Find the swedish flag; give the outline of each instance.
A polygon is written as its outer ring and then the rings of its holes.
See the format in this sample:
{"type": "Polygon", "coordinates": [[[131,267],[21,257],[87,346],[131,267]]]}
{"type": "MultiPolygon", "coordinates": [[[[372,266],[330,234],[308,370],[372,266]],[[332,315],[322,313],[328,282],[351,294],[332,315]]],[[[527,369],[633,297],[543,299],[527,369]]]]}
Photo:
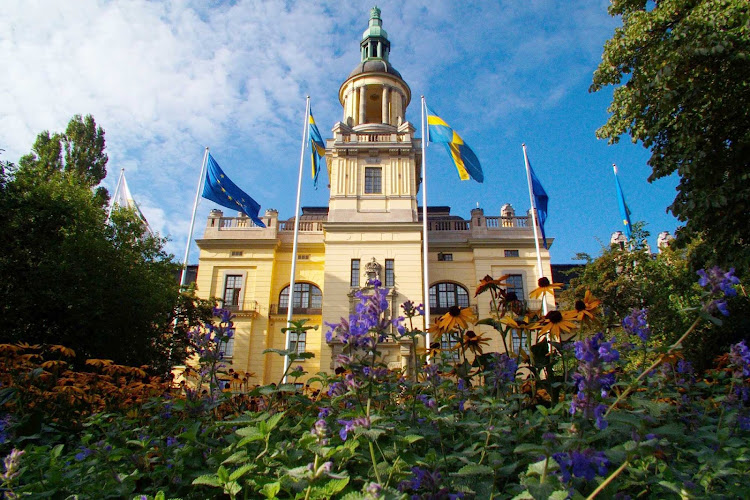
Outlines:
{"type": "Polygon", "coordinates": [[[258,217],[260,206],[255,200],[235,185],[224,173],[218,164],[209,153],[207,163],[207,167],[202,196],[226,208],[238,210],[246,214],[257,226],[265,228],[265,224],[258,217]]]}
{"type": "Polygon", "coordinates": [[[452,157],[457,169],[461,180],[467,180],[471,178],[481,183],[483,182],[483,172],[479,161],[473,151],[451,127],[431,110],[427,107],[427,118],[429,141],[431,142],[444,143],[452,157]]]}
{"type": "Polygon", "coordinates": [[[312,114],[311,111],[309,115],[308,131],[309,141],[311,148],[312,179],[313,179],[315,187],[317,188],[318,177],[321,166],[321,161],[325,156],[325,146],[312,114]]]}

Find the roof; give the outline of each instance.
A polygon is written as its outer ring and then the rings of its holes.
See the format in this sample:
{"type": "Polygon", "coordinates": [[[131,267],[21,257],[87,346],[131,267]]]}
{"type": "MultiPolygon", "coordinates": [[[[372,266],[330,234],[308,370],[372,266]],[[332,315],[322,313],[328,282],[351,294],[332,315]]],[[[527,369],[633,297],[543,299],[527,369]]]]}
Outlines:
{"type": "Polygon", "coordinates": [[[360,74],[375,72],[390,74],[402,79],[403,79],[400,73],[388,62],[382,59],[369,59],[359,63],[352,71],[349,76],[350,78],[360,74]]]}

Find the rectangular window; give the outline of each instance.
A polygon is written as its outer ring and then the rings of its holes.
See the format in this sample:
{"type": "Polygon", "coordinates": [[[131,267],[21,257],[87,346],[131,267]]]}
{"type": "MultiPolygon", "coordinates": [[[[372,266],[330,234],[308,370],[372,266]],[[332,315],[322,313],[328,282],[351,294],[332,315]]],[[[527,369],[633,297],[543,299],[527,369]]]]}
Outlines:
{"type": "Polygon", "coordinates": [[[394,263],[394,259],[385,259],[385,287],[393,287],[395,284],[394,263]]]}
{"type": "Polygon", "coordinates": [[[519,250],[504,250],[504,256],[507,257],[519,257],[519,250]]]}
{"type": "Polygon", "coordinates": [[[243,251],[231,251],[231,256],[234,257],[239,257],[243,255],[243,251]]]}
{"type": "Polygon", "coordinates": [[[223,298],[223,307],[239,307],[240,294],[242,285],[242,275],[227,275],[226,277],[223,298]]]}
{"type": "Polygon", "coordinates": [[[438,253],[438,261],[453,261],[453,257],[452,253],[444,253],[440,252],[442,253],[438,253]]]}
{"type": "Polygon", "coordinates": [[[527,338],[528,340],[527,332],[523,330],[517,330],[513,329],[515,330],[511,330],[512,342],[512,347],[514,354],[518,354],[522,348],[526,352],[528,351],[527,338]]]}
{"type": "Polygon", "coordinates": [[[508,284],[507,288],[507,292],[514,292],[520,301],[525,299],[523,284],[523,276],[519,274],[511,274],[505,280],[508,284]]]}
{"type": "Polygon", "coordinates": [[[300,254],[297,256],[297,260],[310,260],[310,254],[300,254]]]}
{"type": "Polygon", "coordinates": [[[382,193],[382,171],[381,167],[365,167],[365,194],[378,194],[382,193]]]}
{"type": "Polygon", "coordinates": [[[459,354],[458,350],[459,344],[458,335],[455,331],[449,334],[445,334],[441,336],[440,345],[440,349],[451,358],[455,359],[459,359],[459,354]]]}
{"type": "Polygon", "coordinates": [[[351,263],[350,286],[353,287],[360,287],[360,259],[351,259],[351,263]]]}
{"type": "Polygon", "coordinates": [[[225,358],[230,358],[233,356],[234,342],[234,336],[226,341],[227,342],[222,341],[219,346],[220,352],[223,352],[225,358]]]}
{"type": "Polygon", "coordinates": [[[306,333],[296,333],[289,331],[290,351],[298,353],[302,353],[305,352],[306,346],[306,333]]]}

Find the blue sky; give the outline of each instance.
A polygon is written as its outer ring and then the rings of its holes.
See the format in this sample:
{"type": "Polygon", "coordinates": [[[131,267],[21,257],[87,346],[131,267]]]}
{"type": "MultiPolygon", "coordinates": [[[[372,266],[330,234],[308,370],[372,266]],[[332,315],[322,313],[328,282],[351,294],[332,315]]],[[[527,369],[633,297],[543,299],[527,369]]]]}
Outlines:
{"type": "MultiPolygon", "coordinates": [[[[75,2],[11,0],[5,3],[0,22],[0,65],[6,72],[0,84],[0,145],[5,160],[17,161],[41,130],[61,131],[74,114],[92,114],[106,132],[109,175],[103,184],[113,191],[120,168],[125,168],[130,189],[154,229],[170,239],[168,250],[182,259],[201,162],[206,145],[227,174],[265,208],[277,208],[282,218],[292,217],[306,95],[310,94],[315,117],[324,139],[343,114],[337,96],[339,87],[359,60],[359,43],[374,2],[302,1],[113,1],[79,0],[75,2]]],[[[679,222],[664,211],[675,196],[676,177],[649,183],[648,151],[626,138],[613,147],[595,138],[594,131],[606,121],[611,90],[589,95],[588,88],[606,42],[619,22],[607,15],[607,0],[563,1],[378,1],[392,46],[390,59],[412,89],[413,99],[406,116],[419,129],[419,96],[424,94],[430,107],[460,133],[482,162],[486,182],[460,181],[445,151],[438,147],[427,149],[429,205],[451,205],[453,214],[467,218],[478,202],[487,215],[498,215],[502,204],[511,203],[519,214],[530,208],[521,145],[526,142],[531,163],[550,197],[547,234],[556,239],[551,251],[553,263],[569,263],[578,251],[598,255],[620,223],[611,164],[617,163],[620,180],[634,219],[646,221],[652,247],[660,230],[674,231],[679,222]]],[[[326,178],[316,192],[309,182],[303,186],[302,206],[327,205],[326,178]]],[[[199,207],[194,236],[200,237],[212,202],[203,199],[199,207]]],[[[194,245],[190,261],[198,262],[194,245]]]]}

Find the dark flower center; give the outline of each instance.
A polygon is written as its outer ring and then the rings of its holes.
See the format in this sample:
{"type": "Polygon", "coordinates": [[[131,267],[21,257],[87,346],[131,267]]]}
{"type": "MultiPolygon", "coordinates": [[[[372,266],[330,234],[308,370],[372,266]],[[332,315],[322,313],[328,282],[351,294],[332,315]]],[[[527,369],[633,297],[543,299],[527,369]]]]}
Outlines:
{"type": "Polygon", "coordinates": [[[448,312],[452,317],[456,317],[460,316],[461,312],[461,309],[457,306],[451,306],[448,311],[448,312]]]}
{"type": "Polygon", "coordinates": [[[541,287],[546,287],[550,285],[550,282],[548,278],[544,277],[543,277],[538,280],[538,286],[541,287]]]}
{"type": "Polygon", "coordinates": [[[519,300],[517,295],[515,292],[511,291],[512,292],[508,292],[506,296],[506,302],[514,302],[519,300]]]}
{"type": "Polygon", "coordinates": [[[586,309],[586,305],[584,301],[582,300],[577,300],[575,303],[575,307],[576,311],[580,312],[585,310],[586,309]]]}
{"type": "Polygon", "coordinates": [[[472,339],[476,337],[476,336],[475,332],[471,331],[467,331],[465,334],[466,337],[470,339],[472,339]]]}
{"type": "Polygon", "coordinates": [[[554,324],[559,323],[563,321],[563,317],[561,313],[558,311],[551,311],[544,317],[549,321],[554,324]]]}
{"type": "Polygon", "coordinates": [[[481,281],[486,283],[487,282],[493,281],[493,279],[490,275],[486,275],[481,281]]]}

